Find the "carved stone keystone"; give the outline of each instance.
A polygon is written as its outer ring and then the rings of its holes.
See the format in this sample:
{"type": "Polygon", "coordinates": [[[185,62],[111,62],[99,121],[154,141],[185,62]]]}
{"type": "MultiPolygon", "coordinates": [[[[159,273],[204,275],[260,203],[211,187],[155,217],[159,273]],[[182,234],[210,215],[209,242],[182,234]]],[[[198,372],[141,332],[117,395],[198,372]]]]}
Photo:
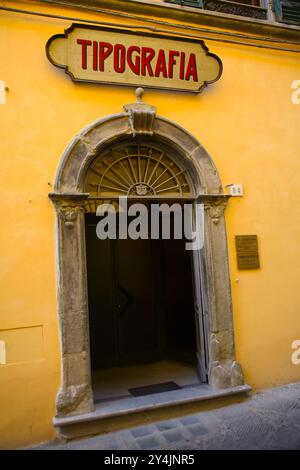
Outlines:
{"type": "Polygon", "coordinates": [[[137,88],[135,93],[137,98],[137,102],[132,104],[125,105],[124,110],[129,114],[131,127],[133,136],[140,134],[153,135],[153,126],[156,114],[156,108],[143,102],[142,97],[144,92],[144,88],[137,88]]]}

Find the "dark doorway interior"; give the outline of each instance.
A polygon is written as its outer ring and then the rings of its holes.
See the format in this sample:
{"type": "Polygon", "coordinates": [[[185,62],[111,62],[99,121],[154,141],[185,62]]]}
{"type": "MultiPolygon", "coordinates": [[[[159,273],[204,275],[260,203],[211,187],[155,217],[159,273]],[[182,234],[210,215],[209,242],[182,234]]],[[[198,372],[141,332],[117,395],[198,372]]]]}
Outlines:
{"type": "Polygon", "coordinates": [[[92,373],[102,369],[129,366],[169,360],[185,364],[196,364],[196,338],[193,293],[192,266],[190,252],[185,251],[185,240],[130,240],[98,240],[95,228],[100,219],[94,214],[86,214],[86,237],[89,307],[91,362],[92,373]]]}

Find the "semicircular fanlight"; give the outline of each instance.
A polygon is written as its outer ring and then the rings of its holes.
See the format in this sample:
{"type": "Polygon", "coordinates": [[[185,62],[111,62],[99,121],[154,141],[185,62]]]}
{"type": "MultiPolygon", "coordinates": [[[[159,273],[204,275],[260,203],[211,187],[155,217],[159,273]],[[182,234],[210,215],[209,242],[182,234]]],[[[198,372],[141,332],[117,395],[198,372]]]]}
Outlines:
{"type": "Polygon", "coordinates": [[[174,198],[189,197],[193,195],[185,169],[182,168],[163,151],[157,147],[151,145],[135,144],[122,145],[114,146],[104,152],[92,163],[87,172],[85,186],[85,191],[90,194],[90,198],[95,197],[115,198],[121,196],[133,197],[160,198],[170,197],[174,198]]]}

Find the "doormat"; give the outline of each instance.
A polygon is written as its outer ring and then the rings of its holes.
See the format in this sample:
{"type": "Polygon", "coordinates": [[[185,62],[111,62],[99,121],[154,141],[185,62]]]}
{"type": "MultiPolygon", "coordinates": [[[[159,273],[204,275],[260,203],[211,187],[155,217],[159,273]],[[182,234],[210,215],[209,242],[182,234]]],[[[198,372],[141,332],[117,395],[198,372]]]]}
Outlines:
{"type": "Polygon", "coordinates": [[[129,392],[134,396],[140,396],[171,391],[180,389],[183,388],[174,382],[164,382],[166,383],[162,383],[132,388],[128,389],[129,392]]]}

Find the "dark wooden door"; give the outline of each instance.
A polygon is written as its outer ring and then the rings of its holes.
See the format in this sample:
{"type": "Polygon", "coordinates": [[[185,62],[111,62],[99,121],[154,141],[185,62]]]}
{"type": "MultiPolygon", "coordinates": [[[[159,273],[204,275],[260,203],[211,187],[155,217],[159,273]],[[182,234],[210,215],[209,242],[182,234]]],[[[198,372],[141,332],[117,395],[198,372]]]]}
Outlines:
{"type": "Polygon", "coordinates": [[[91,363],[92,369],[96,369],[107,366],[117,365],[118,352],[115,332],[117,327],[116,322],[115,308],[114,283],[113,246],[110,240],[99,240],[96,235],[96,225],[97,221],[93,215],[86,214],[86,244],[87,266],[88,292],[89,321],[90,339],[91,363]]]}
{"type": "Polygon", "coordinates": [[[191,253],[185,250],[185,240],[181,239],[171,239],[169,240],[161,240],[162,250],[162,271],[164,300],[165,322],[166,326],[165,341],[165,358],[186,363],[194,363],[196,359],[196,347],[195,318],[193,296],[193,288],[191,266],[191,253]]]}
{"type": "Polygon", "coordinates": [[[96,235],[96,225],[100,218],[90,214],[86,214],[86,238],[91,356],[92,369],[149,362],[165,358],[183,362],[196,362],[196,345],[195,314],[193,292],[192,266],[190,253],[185,250],[185,240],[130,240],[99,240],[96,235]]]}
{"type": "Polygon", "coordinates": [[[152,240],[144,240],[140,239],[136,240],[127,239],[125,240],[117,240],[115,246],[117,296],[118,310],[117,316],[119,353],[120,353],[120,364],[128,364],[149,361],[159,359],[162,355],[162,351],[160,339],[159,308],[158,288],[157,284],[155,255],[152,240]]]}
{"type": "Polygon", "coordinates": [[[89,214],[86,217],[86,237],[90,333],[90,341],[92,369],[122,365],[135,364],[160,359],[163,354],[162,346],[159,309],[160,305],[157,270],[157,259],[151,240],[99,240],[96,235],[96,225],[100,218],[89,214]]]}

